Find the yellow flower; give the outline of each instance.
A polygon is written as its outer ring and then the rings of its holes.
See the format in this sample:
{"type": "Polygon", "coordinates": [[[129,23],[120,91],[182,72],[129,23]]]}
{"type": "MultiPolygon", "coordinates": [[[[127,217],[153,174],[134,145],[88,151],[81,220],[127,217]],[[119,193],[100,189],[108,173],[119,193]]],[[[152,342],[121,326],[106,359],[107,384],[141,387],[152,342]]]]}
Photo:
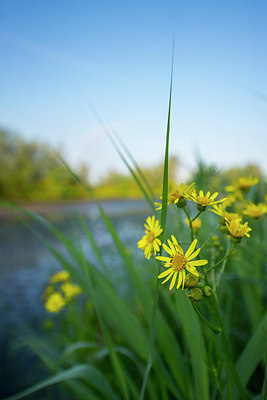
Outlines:
{"type": "MultiPolygon", "coordinates": [[[[192,193],[194,189],[193,187],[195,183],[193,183],[189,185],[184,185],[183,183],[179,183],[181,184],[173,191],[169,194],[168,195],[168,205],[180,203],[180,200],[189,198],[190,194],[192,193]]],[[[157,202],[155,202],[156,208],[157,206],[156,210],[158,210],[162,208],[162,204],[157,202]]],[[[161,199],[163,198],[161,197],[160,197],[161,199]]]]}
{"type": "Polygon", "coordinates": [[[225,187],[226,191],[231,192],[247,192],[250,188],[258,183],[258,178],[253,178],[251,175],[247,177],[241,177],[236,181],[232,183],[232,185],[225,187]]]}
{"type": "Polygon", "coordinates": [[[231,223],[226,222],[226,225],[231,236],[235,239],[241,240],[244,236],[250,237],[250,234],[247,232],[250,232],[252,229],[248,226],[248,222],[244,223],[246,224],[241,224],[240,219],[234,219],[229,222],[231,223]]]}
{"type": "Polygon", "coordinates": [[[52,283],[56,283],[66,281],[70,278],[68,277],[70,277],[69,272],[68,272],[64,270],[59,272],[58,272],[53,275],[50,279],[51,284],[52,283]]]}
{"type": "Polygon", "coordinates": [[[45,303],[45,307],[47,311],[52,313],[57,312],[64,307],[66,303],[63,297],[60,293],[56,292],[50,295],[45,303]]]}
{"type": "Polygon", "coordinates": [[[212,207],[214,208],[209,210],[220,216],[224,221],[225,222],[229,222],[234,219],[239,219],[241,223],[242,218],[239,214],[235,213],[227,212],[225,209],[224,205],[219,204],[212,207]]]}
{"type": "Polygon", "coordinates": [[[172,235],[172,241],[168,240],[169,248],[166,244],[162,244],[165,251],[172,257],[158,256],[156,258],[167,263],[163,266],[168,269],[160,274],[157,278],[162,278],[166,277],[162,284],[172,278],[170,283],[169,290],[171,290],[175,284],[177,278],[178,276],[177,289],[181,286],[183,291],[185,280],[185,276],[186,278],[185,269],[195,276],[199,276],[199,274],[195,267],[196,266],[203,266],[209,262],[206,260],[199,260],[191,261],[200,253],[200,248],[194,252],[197,242],[197,238],[193,241],[188,249],[184,255],[184,253],[182,248],[178,245],[176,238],[172,235]]]}
{"type": "Polygon", "coordinates": [[[143,236],[141,240],[138,241],[138,247],[142,249],[144,252],[146,258],[149,259],[154,252],[155,255],[158,251],[159,253],[161,243],[160,239],[156,238],[163,232],[163,230],[160,225],[158,220],[155,219],[155,216],[151,216],[153,217],[148,217],[145,224],[144,225],[146,229],[145,231],[146,235],[143,236]]]}
{"type": "Polygon", "coordinates": [[[198,204],[199,206],[204,207],[210,206],[222,202],[226,200],[226,198],[225,198],[218,200],[215,201],[215,199],[218,195],[218,192],[215,193],[211,195],[212,194],[208,191],[205,196],[204,193],[201,189],[198,195],[197,192],[193,192],[190,196],[190,200],[191,200],[198,204]]]}
{"type": "Polygon", "coordinates": [[[65,282],[61,287],[61,289],[64,294],[67,301],[69,301],[74,297],[80,294],[82,291],[81,287],[77,285],[73,284],[69,282],[65,282]]]}
{"type": "MultiPolygon", "coordinates": [[[[193,222],[192,220],[192,227],[194,232],[197,233],[198,233],[199,229],[200,230],[202,223],[202,221],[201,220],[197,218],[197,220],[196,218],[193,222]]],[[[185,221],[188,226],[190,227],[189,221],[187,218],[185,221]]]]}
{"type": "Polygon", "coordinates": [[[252,203],[247,205],[245,210],[242,213],[252,218],[254,218],[256,219],[260,217],[264,214],[267,213],[267,206],[263,203],[261,203],[255,204],[252,203]]]}

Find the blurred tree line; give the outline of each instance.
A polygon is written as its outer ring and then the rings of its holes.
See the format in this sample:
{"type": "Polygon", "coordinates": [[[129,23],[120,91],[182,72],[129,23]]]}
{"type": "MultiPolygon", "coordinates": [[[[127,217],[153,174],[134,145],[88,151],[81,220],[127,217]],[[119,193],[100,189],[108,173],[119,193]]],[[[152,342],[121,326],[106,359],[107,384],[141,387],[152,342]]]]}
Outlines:
{"type": "MultiPolygon", "coordinates": [[[[0,196],[5,199],[17,201],[50,201],[70,199],[79,199],[88,198],[88,194],[74,179],[64,168],[53,153],[47,146],[35,141],[25,141],[17,135],[7,130],[0,128],[0,196]]],[[[87,166],[82,164],[77,172],[87,183],[88,170],[87,166]]]]}
{"type": "MultiPolygon", "coordinates": [[[[0,127],[0,197],[10,200],[19,201],[51,201],[70,200],[89,199],[88,194],[84,188],[78,184],[68,171],[64,168],[55,155],[47,146],[35,141],[26,141],[19,136],[0,127]]],[[[221,171],[214,165],[207,165],[199,157],[196,169],[191,174],[189,183],[195,182],[198,189],[223,192],[225,187],[242,176],[252,175],[259,178],[263,183],[263,174],[259,167],[253,164],[221,171]]],[[[115,171],[111,171],[94,186],[94,192],[97,198],[141,198],[142,194],[133,177],[129,174],[124,174],[115,171]]],[[[156,197],[160,196],[162,190],[163,170],[163,162],[149,167],[142,167],[141,169],[156,197]]],[[[177,173],[179,162],[177,156],[171,156],[169,160],[169,180],[170,186],[177,185],[177,173]]],[[[89,185],[88,176],[89,168],[83,162],[75,172],[89,185]]],[[[63,157],[62,152],[58,151],[59,155],[63,157]]]]}

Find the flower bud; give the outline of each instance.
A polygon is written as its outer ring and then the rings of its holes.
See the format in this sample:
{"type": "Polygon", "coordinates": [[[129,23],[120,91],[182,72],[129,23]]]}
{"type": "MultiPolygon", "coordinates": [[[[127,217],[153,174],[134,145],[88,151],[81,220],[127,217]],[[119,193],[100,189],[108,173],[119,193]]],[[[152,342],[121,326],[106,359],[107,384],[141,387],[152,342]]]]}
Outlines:
{"type": "Polygon", "coordinates": [[[181,197],[177,203],[176,204],[178,208],[183,208],[185,207],[187,203],[185,199],[186,198],[181,197]]]}
{"type": "Polygon", "coordinates": [[[201,289],[196,287],[192,288],[194,289],[191,289],[190,293],[190,297],[194,300],[196,301],[200,301],[203,297],[203,293],[201,289]]]}
{"type": "Polygon", "coordinates": [[[192,274],[188,274],[187,276],[186,274],[185,281],[185,287],[192,288],[197,286],[199,282],[200,277],[198,276],[196,276],[192,274]]]}
{"type": "Polygon", "coordinates": [[[197,210],[201,212],[204,212],[206,210],[207,206],[203,206],[199,204],[197,206],[197,210]]]}
{"type": "Polygon", "coordinates": [[[208,286],[204,286],[203,288],[203,292],[204,296],[209,297],[213,294],[213,293],[212,289],[208,286]]]}

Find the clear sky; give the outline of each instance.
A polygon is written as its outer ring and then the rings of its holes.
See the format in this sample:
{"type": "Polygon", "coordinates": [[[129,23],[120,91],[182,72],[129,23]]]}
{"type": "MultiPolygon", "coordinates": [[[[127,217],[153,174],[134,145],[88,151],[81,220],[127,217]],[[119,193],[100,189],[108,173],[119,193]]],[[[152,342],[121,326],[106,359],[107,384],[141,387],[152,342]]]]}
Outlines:
{"type": "Polygon", "coordinates": [[[15,131],[30,139],[39,139],[52,145],[63,147],[68,160],[74,165],[83,160],[89,164],[91,178],[96,179],[112,168],[124,170],[121,162],[89,107],[88,102],[92,104],[111,131],[117,130],[139,163],[148,165],[163,159],[168,102],[172,41],[175,34],[174,80],[170,151],[178,156],[186,169],[192,169],[195,165],[195,153],[199,153],[208,164],[215,163],[222,168],[256,161],[267,174],[267,23],[267,2],[257,0],[213,1],[168,0],[164,1],[62,0],[0,0],[0,124],[15,131]]]}

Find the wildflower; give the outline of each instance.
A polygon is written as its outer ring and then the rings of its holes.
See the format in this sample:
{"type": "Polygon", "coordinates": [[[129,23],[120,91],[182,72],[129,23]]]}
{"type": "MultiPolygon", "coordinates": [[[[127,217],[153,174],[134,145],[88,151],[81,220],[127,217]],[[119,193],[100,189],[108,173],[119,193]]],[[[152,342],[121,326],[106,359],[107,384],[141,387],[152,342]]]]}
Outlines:
{"type": "Polygon", "coordinates": [[[230,223],[226,222],[226,225],[231,236],[238,241],[239,241],[245,236],[250,237],[250,234],[247,232],[250,232],[252,229],[248,226],[248,222],[244,223],[246,224],[241,224],[240,219],[233,219],[235,220],[231,220],[230,223]]]}
{"type": "Polygon", "coordinates": [[[216,197],[218,196],[218,192],[215,193],[211,195],[212,194],[208,191],[205,196],[204,193],[202,190],[200,190],[198,195],[197,192],[193,192],[190,196],[190,199],[199,205],[200,207],[205,209],[207,206],[211,206],[222,202],[226,200],[226,198],[220,199],[215,201],[216,197]]]}
{"type": "MultiPolygon", "coordinates": [[[[202,223],[202,221],[201,220],[197,218],[198,219],[193,220],[192,222],[192,226],[194,233],[198,233],[199,229],[200,230],[202,223]]],[[[190,227],[189,221],[187,218],[185,221],[188,226],[190,227]]]]}
{"type": "Polygon", "coordinates": [[[153,253],[155,254],[160,251],[161,241],[158,237],[163,231],[163,230],[160,225],[158,220],[155,219],[155,216],[151,216],[153,217],[148,217],[145,224],[144,225],[146,229],[145,231],[146,235],[143,236],[142,239],[138,241],[138,247],[142,249],[144,252],[146,258],[149,259],[153,253]]]}
{"type": "Polygon", "coordinates": [[[77,285],[73,284],[69,282],[65,282],[61,287],[61,289],[64,294],[67,301],[69,301],[74,297],[80,294],[82,291],[81,287],[77,285]]]}
{"type": "Polygon", "coordinates": [[[212,209],[209,210],[220,216],[223,220],[223,224],[225,224],[226,221],[229,222],[234,219],[240,219],[241,222],[242,218],[239,214],[235,213],[228,212],[225,210],[225,206],[221,204],[217,204],[219,205],[214,205],[212,209]]]}
{"type": "Polygon", "coordinates": [[[68,272],[64,270],[59,272],[58,272],[53,275],[50,279],[51,284],[52,283],[56,283],[66,281],[70,278],[68,277],[70,277],[69,272],[68,272]]]}
{"type": "Polygon", "coordinates": [[[252,218],[254,218],[256,219],[267,213],[267,207],[264,203],[260,203],[256,204],[253,203],[249,204],[248,204],[246,208],[242,213],[252,218]]]}
{"type": "Polygon", "coordinates": [[[206,260],[199,260],[191,261],[200,253],[200,248],[194,252],[197,242],[197,238],[193,241],[188,249],[184,255],[184,253],[182,248],[178,245],[176,238],[172,235],[172,241],[168,240],[169,248],[166,244],[162,244],[165,251],[172,257],[158,256],[156,258],[167,263],[163,266],[168,269],[160,274],[157,278],[162,278],[166,277],[162,284],[172,278],[170,283],[169,290],[171,290],[175,284],[177,278],[178,276],[177,290],[181,285],[184,289],[186,275],[185,270],[189,271],[191,273],[196,276],[200,275],[194,266],[201,266],[206,264],[209,262],[206,260]]]}
{"type": "Polygon", "coordinates": [[[64,307],[66,303],[63,297],[60,293],[56,292],[50,295],[45,303],[45,307],[47,311],[52,313],[57,312],[64,307]]]}
{"type": "Polygon", "coordinates": [[[253,178],[251,175],[247,177],[241,177],[236,181],[232,183],[232,185],[225,187],[226,191],[231,192],[242,192],[246,193],[250,188],[258,183],[258,178],[253,178]]]}
{"type": "MultiPolygon", "coordinates": [[[[177,189],[169,194],[168,195],[168,205],[175,204],[179,205],[178,204],[178,203],[183,206],[186,204],[184,200],[189,198],[190,194],[193,192],[194,188],[193,189],[194,184],[195,183],[193,183],[189,185],[185,185],[181,182],[177,189]]],[[[157,206],[156,210],[158,210],[162,208],[162,204],[157,202],[153,203],[157,206]]]]}

